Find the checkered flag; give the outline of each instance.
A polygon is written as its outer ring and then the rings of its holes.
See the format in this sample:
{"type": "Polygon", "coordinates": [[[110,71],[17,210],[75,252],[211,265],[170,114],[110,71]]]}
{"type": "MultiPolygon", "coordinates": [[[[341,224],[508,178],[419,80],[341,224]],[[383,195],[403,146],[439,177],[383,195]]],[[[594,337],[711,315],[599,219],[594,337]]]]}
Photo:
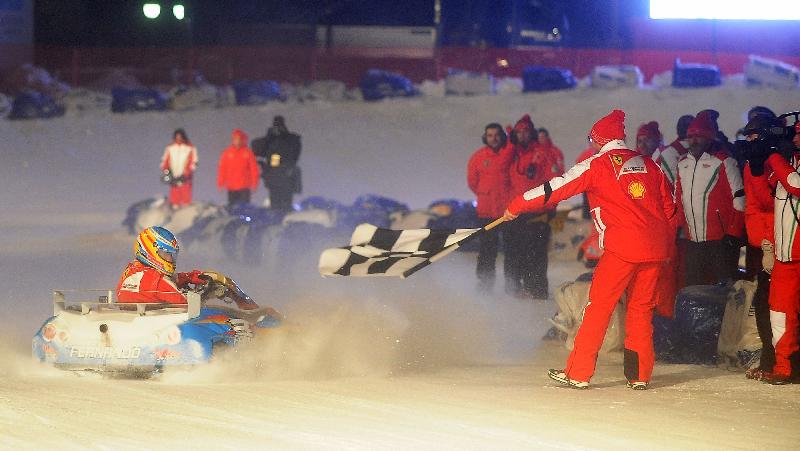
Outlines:
{"type": "Polygon", "coordinates": [[[477,229],[462,229],[440,230],[424,229],[394,230],[379,228],[370,224],[361,224],[353,231],[350,246],[324,250],[320,257],[318,270],[322,276],[336,275],[345,276],[394,276],[404,278],[451,253],[467,240],[471,239],[501,222],[502,218],[486,227],[477,229]]]}

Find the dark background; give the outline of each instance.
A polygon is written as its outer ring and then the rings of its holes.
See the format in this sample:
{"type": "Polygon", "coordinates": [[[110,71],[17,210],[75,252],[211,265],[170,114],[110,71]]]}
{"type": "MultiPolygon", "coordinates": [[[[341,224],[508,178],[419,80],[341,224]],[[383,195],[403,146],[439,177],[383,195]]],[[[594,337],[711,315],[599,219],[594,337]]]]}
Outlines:
{"type": "MultiPolygon", "coordinates": [[[[35,0],[34,5],[35,43],[47,45],[104,46],[152,46],[300,44],[313,45],[313,35],[309,26],[335,25],[435,26],[433,0],[211,0],[161,1],[162,13],[158,20],[147,20],[142,13],[142,0],[35,0]],[[184,3],[189,20],[178,22],[172,15],[171,8],[174,3],[184,3]],[[299,27],[265,27],[266,24],[291,24],[299,27]]],[[[440,45],[451,46],[506,47],[531,43],[516,40],[510,31],[512,27],[547,30],[557,27],[564,38],[557,43],[544,44],[589,47],[631,47],[630,18],[647,17],[649,1],[643,0],[597,0],[593,1],[565,0],[441,0],[441,20],[439,26],[440,45]]]]}

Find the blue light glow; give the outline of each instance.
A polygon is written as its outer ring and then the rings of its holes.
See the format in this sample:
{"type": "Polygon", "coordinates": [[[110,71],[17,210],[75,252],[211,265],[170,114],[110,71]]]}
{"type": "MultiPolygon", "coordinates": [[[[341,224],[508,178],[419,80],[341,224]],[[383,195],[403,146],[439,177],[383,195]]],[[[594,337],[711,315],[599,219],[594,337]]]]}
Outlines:
{"type": "Polygon", "coordinates": [[[800,20],[800,0],[761,0],[756,2],[741,0],[650,0],[650,19],[707,19],[730,20],[800,20]]]}

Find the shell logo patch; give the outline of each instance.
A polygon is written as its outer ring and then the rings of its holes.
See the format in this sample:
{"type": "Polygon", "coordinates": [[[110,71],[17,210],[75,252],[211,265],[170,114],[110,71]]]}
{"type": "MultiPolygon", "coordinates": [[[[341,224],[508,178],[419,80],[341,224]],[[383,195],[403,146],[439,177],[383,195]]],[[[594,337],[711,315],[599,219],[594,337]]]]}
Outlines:
{"type": "Polygon", "coordinates": [[[623,157],[620,155],[612,155],[611,158],[612,162],[617,165],[620,166],[623,164],[623,157]]]}
{"type": "Polygon", "coordinates": [[[643,199],[646,190],[644,185],[638,181],[634,181],[629,184],[628,189],[629,193],[633,199],[643,199]]]}

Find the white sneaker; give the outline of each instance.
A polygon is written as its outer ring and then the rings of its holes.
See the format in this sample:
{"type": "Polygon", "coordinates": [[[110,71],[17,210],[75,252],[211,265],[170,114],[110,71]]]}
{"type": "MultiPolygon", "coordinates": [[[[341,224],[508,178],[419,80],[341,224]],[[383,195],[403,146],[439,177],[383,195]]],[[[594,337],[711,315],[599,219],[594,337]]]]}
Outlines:
{"type": "Polygon", "coordinates": [[[563,370],[549,369],[548,376],[553,380],[569,387],[577,389],[589,389],[589,381],[580,381],[569,378],[563,370]]]}
{"type": "Polygon", "coordinates": [[[626,386],[631,389],[634,390],[647,390],[648,388],[648,382],[640,381],[628,381],[626,386]]]}

